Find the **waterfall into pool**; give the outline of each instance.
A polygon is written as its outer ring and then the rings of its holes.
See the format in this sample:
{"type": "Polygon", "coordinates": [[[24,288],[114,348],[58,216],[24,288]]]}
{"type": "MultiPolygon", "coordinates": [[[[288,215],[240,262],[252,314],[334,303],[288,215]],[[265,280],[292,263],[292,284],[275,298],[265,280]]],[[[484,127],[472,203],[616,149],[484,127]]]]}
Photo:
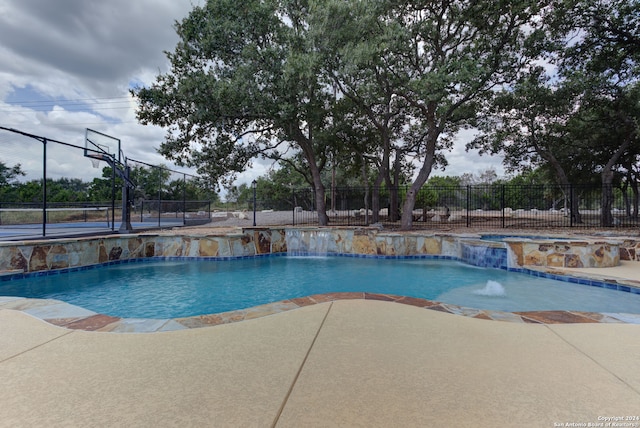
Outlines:
{"type": "Polygon", "coordinates": [[[461,257],[462,261],[472,265],[478,266],[482,266],[487,254],[488,246],[484,245],[473,245],[465,243],[461,243],[462,248],[461,257]]]}
{"type": "Polygon", "coordinates": [[[316,255],[327,255],[330,245],[331,239],[331,235],[330,231],[310,229],[312,230],[299,229],[297,230],[287,230],[286,233],[287,253],[290,255],[297,255],[295,254],[305,255],[309,254],[316,255]]]}

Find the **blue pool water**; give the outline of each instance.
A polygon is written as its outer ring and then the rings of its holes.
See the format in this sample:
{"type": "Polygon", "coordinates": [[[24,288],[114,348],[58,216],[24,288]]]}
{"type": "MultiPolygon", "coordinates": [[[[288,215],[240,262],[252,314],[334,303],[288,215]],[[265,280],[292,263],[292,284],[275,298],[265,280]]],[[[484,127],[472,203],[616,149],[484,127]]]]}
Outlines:
{"type": "Polygon", "coordinates": [[[367,292],[392,294],[423,298],[477,308],[510,311],[543,310],[580,310],[584,311],[640,313],[640,295],[535,277],[520,273],[474,267],[459,262],[444,260],[414,259],[403,260],[330,257],[293,257],[289,256],[213,261],[157,261],[106,266],[82,271],[0,282],[0,295],[61,300],[100,313],[127,318],[175,318],[237,310],[286,299],[333,292],[367,292]]]}

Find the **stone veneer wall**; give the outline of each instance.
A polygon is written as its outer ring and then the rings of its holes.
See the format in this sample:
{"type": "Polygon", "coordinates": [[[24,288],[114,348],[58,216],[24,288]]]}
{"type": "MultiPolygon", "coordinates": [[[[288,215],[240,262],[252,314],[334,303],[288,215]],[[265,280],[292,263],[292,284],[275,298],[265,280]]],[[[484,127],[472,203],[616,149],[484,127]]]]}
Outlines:
{"type": "Polygon", "coordinates": [[[594,267],[615,266],[620,262],[618,243],[579,241],[525,241],[505,238],[506,243],[482,241],[476,236],[437,234],[426,232],[394,233],[370,228],[246,228],[241,233],[217,236],[144,234],[134,235],[117,235],[95,238],[86,238],[0,243],[0,273],[9,274],[21,272],[30,273],[72,268],[133,259],[159,257],[240,257],[282,252],[307,253],[321,252],[340,254],[358,254],[374,256],[400,256],[431,255],[464,260],[475,265],[498,268],[536,266],[571,267],[594,267]]]}
{"type": "Polygon", "coordinates": [[[396,256],[433,255],[459,257],[459,237],[451,235],[413,232],[409,233],[400,233],[386,232],[371,228],[291,228],[286,230],[288,252],[295,254],[321,253],[338,254],[358,254],[374,256],[396,256]]]}
{"type": "Polygon", "coordinates": [[[610,267],[619,265],[620,259],[620,244],[613,242],[578,240],[520,240],[508,237],[505,241],[509,249],[510,265],[517,266],[540,266],[573,268],[592,267],[610,267]]]}
{"type": "Polygon", "coordinates": [[[630,239],[624,239],[620,244],[620,259],[623,260],[636,261],[640,261],[640,240],[630,239]]]}
{"type": "Polygon", "coordinates": [[[215,236],[161,235],[157,234],[117,235],[95,238],[64,239],[44,241],[10,242],[0,243],[0,272],[9,273],[21,272],[30,273],[50,270],[65,269],[125,260],[158,257],[239,257],[273,253],[286,252],[285,231],[276,229],[251,229],[239,234],[215,236]]]}

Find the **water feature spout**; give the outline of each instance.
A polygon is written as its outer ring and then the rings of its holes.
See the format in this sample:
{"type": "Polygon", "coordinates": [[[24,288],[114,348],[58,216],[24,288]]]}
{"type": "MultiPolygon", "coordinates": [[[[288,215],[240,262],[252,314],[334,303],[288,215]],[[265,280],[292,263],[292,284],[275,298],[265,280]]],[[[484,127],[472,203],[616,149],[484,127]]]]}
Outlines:
{"type": "Polygon", "coordinates": [[[506,296],[506,292],[504,286],[498,282],[492,280],[488,280],[484,288],[477,290],[473,291],[473,294],[484,296],[493,297],[502,297],[506,296]]]}

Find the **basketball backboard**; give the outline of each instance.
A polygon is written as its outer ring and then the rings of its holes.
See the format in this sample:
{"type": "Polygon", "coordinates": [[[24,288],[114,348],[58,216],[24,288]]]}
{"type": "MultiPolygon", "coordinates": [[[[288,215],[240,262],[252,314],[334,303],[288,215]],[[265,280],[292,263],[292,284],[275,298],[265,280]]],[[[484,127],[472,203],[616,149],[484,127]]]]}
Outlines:
{"type": "Polygon", "coordinates": [[[85,145],[84,156],[94,159],[103,160],[108,162],[113,161],[117,163],[121,163],[121,143],[119,139],[97,131],[87,128],[86,127],[85,136],[85,145]]]}

